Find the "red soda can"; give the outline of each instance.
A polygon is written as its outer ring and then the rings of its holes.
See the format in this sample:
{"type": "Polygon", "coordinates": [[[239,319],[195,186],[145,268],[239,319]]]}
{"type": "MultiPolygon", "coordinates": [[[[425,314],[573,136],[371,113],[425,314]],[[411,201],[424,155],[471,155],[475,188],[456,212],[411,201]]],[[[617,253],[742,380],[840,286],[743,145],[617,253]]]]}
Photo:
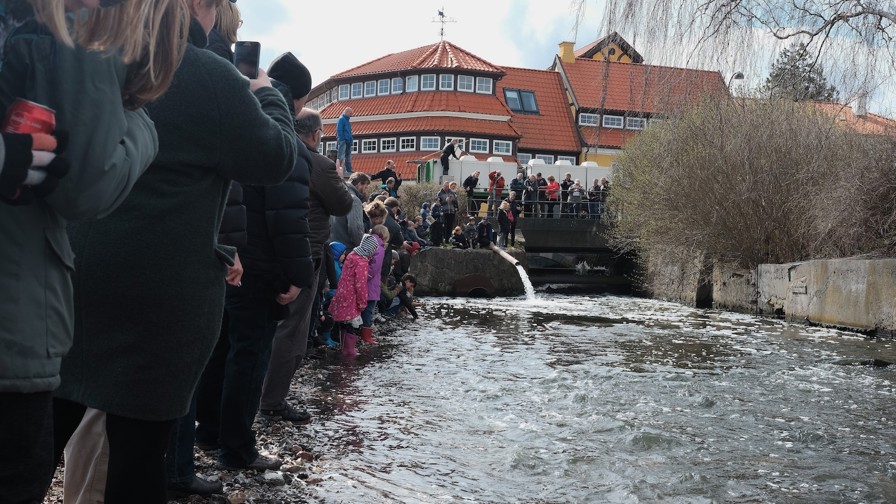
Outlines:
{"type": "Polygon", "coordinates": [[[8,133],[42,133],[51,134],[56,128],[55,111],[50,108],[28,100],[19,98],[7,109],[2,127],[2,131],[8,133]]]}

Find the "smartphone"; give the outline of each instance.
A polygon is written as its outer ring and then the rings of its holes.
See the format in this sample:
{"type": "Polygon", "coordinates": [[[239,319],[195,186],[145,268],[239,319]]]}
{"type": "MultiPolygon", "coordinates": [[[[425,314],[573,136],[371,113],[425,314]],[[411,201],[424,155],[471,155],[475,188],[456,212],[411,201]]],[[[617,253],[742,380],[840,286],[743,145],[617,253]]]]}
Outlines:
{"type": "Polygon", "coordinates": [[[258,70],[260,63],[260,43],[253,41],[237,41],[235,44],[233,63],[242,74],[251,79],[256,79],[258,76],[258,70]]]}

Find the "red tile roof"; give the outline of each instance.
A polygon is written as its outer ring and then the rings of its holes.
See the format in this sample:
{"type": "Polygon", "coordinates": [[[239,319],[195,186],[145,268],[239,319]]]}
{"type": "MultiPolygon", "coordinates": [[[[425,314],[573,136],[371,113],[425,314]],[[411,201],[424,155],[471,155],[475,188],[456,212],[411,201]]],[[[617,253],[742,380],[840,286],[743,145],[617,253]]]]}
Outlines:
{"type": "Polygon", "coordinates": [[[505,101],[504,88],[534,91],[539,112],[538,114],[524,113],[514,113],[511,122],[522,136],[517,147],[525,151],[555,152],[564,151],[577,155],[580,150],[580,146],[573,122],[571,110],[567,103],[566,96],[559,73],[553,71],[503,67],[506,72],[505,77],[497,82],[497,94],[501,101],[505,101]]]}
{"type": "Polygon", "coordinates": [[[820,111],[837,119],[838,123],[842,124],[858,133],[867,135],[896,136],[896,120],[875,114],[871,113],[867,113],[864,115],[857,115],[851,106],[837,103],[815,101],[811,103],[820,111]]]}
{"type": "Polygon", "coordinates": [[[488,73],[501,74],[502,70],[498,67],[449,42],[443,40],[438,43],[384,56],[332,76],[332,79],[343,79],[385,73],[392,73],[410,70],[425,69],[442,69],[467,70],[479,73],[488,73]]]}
{"type": "Polygon", "coordinates": [[[587,145],[596,147],[617,148],[621,148],[630,140],[640,133],[636,130],[630,130],[610,128],[597,128],[589,126],[579,126],[579,130],[581,137],[587,145]]]}
{"type": "Polygon", "coordinates": [[[643,62],[643,57],[623,38],[616,32],[613,33],[595,41],[575,51],[574,54],[576,58],[586,58],[591,59],[597,53],[603,51],[603,49],[612,44],[616,44],[623,52],[631,58],[634,63],[638,64],[643,62]]]}
{"type": "MultiPolygon", "coordinates": [[[[408,134],[425,135],[456,134],[483,135],[516,139],[521,135],[513,125],[505,121],[498,121],[452,117],[430,116],[426,117],[398,118],[367,121],[352,121],[352,135],[357,139],[366,136],[375,135],[379,137],[385,134],[394,135],[408,134]]],[[[334,140],[336,132],[336,124],[324,124],[324,139],[334,140]]]]}
{"type": "Polygon", "coordinates": [[[510,116],[511,112],[502,101],[493,95],[454,91],[419,91],[393,95],[364,98],[334,102],[320,111],[322,119],[335,119],[342,115],[345,107],[351,107],[355,117],[378,115],[397,114],[411,112],[420,112],[443,111],[463,113],[472,113],[505,116],[510,116]]]}
{"type": "Polygon", "coordinates": [[[650,113],[668,112],[689,104],[707,95],[725,95],[729,92],[719,72],[639,64],[616,63],[577,58],[573,64],[559,62],[560,69],[567,76],[574,95],[580,108],[588,109],[650,113]]]}

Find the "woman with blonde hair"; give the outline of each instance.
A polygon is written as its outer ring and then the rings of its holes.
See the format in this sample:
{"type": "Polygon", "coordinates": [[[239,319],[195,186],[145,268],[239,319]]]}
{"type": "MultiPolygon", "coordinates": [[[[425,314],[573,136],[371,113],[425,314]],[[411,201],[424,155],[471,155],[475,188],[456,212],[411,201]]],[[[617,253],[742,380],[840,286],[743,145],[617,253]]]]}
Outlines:
{"type": "MultiPolygon", "coordinates": [[[[188,17],[182,0],[133,0],[103,3],[117,5],[98,11],[100,0],[11,0],[3,2],[0,22],[0,116],[20,97],[55,110],[56,129],[71,133],[64,155],[72,169],[55,187],[24,186],[24,178],[10,181],[11,172],[2,173],[6,183],[20,186],[0,208],[0,291],[16,295],[0,304],[0,347],[17,349],[0,353],[0,442],[0,494],[4,502],[41,502],[51,481],[56,462],[54,456],[52,391],[60,385],[60,364],[72,343],[74,312],[71,274],[74,258],[66,231],[67,221],[78,221],[108,214],[120,204],[157,153],[158,139],[152,122],[139,106],[164,94],[183,55],[188,17]],[[66,12],[89,10],[67,18],[66,12]]],[[[3,134],[3,158],[17,155],[16,149],[31,147],[13,134],[3,134]]]]}

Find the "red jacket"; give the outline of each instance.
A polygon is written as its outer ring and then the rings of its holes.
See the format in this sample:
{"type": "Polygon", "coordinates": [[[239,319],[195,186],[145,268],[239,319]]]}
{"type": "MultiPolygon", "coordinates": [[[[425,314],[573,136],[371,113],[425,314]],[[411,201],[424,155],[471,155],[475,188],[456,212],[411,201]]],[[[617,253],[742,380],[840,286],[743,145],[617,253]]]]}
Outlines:
{"type": "Polygon", "coordinates": [[[500,198],[502,194],[505,184],[505,180],[503,176],[497,176],[498,172],[496,171],[491,171],[488,176],[490,181],[488,191],[490,194],[494,188],[495,192],[495,197],[500,198]]]}

